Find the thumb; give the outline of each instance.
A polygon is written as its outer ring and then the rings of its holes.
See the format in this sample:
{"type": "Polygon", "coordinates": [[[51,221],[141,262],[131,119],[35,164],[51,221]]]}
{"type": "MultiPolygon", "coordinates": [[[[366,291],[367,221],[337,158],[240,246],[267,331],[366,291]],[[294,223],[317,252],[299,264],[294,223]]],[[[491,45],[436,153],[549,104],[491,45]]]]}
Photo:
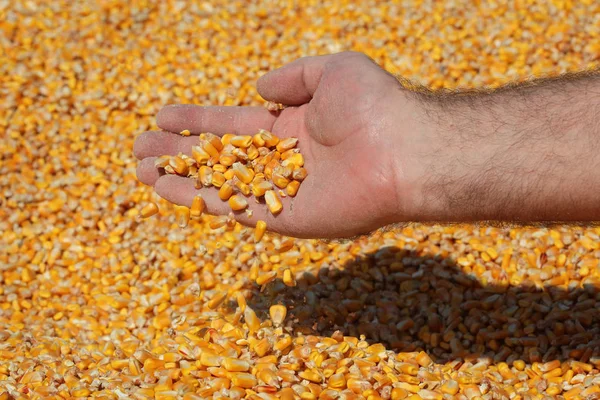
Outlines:
{"type": "Polygon", "coordinates": [[[331,59],[332,55],[303,57],[264,75],[257,81],[257,89],[260,95],[266,100],[293,106],[301,105],[310,101],[320,82],[325,66],[331,59]]]}

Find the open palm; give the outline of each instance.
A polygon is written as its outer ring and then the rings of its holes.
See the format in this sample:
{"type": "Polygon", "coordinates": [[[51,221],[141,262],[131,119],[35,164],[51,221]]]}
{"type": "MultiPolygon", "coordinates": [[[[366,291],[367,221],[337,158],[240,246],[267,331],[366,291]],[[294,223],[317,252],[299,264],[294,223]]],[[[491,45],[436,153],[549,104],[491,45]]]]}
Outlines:
{"type": "Polygon", "coordinates": [[[219,199],[215,188],[195,189],[194,180],[174,175],[160,175],[154,164],[155,157],[165,154],[175,155],[180,152],[190,155],[192,145],[197,145],[199,133],[254,135],[260,128],[269,130],[281,138],[298,137],[298,145],[305,158],[305,167],[309,173],[295,197],[282,198],[284,209],[278,216],[271,215],[265,205],[249,200],[249,208],[253,213],[252,218],[241,212],[235,215],[239,222],[252,226],[260,219],[265,220],[270,230],[297,237],[344,237],[368,232],[393,221],[397,212],[397,190],[393,163],[394,145],[388,133],[393,129],[394,97],[398,91],[398,82],[361,53],[346,52],[333,55],[303,58],[265,75],[258,82],[258,91],[265,99],[287,105],[285,109],[275,114],[262,107],[203,107],[191,105],[167,106],[158,113],[157,122],[162,131],[145,132],[137,138],[134,148],[135,154],[141,161],[138,168],[138,178],[145,184],[152,185],[160,196],[176,204],[190,206],[194,196],[200,192],[206,202],[210,214],[226,214],[230,212],[228,204],[219,199]],[[177,133],[187,128],[193,135],[185,138],[177,133]]]}

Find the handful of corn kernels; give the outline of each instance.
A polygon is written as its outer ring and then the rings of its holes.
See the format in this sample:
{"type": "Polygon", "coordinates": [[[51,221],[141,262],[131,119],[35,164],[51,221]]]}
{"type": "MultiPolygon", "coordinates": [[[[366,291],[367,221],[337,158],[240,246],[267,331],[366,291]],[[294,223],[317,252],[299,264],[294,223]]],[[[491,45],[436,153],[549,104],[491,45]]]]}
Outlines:
{"type": "MultiPolygon", "coordinates": [[[[298,138],[281,139],[270,132],[262,129],[253,136],[225,134],[222,138],[210,133],[202,133],[199,137],[199,144],[192,147],[192,157],[182,154],[175,156],[164,155],[156,159],[155,166],[162,169],[168,174],[174,174],[195,179],[197,189],[204,187],[213,187],[217,189],[219,198],[223,201],[227,201],[232,211],[246,211],[250,217],[247,197],[254,196],[257,202],[262,198],[273,215],[279,214],[283,208],[281,197],[289,196],[294,197],[307,174],[304,164],[304,158],[297,147],[298,138]]],[[[178,223],[184,227],[190,218],[199,219],[204,209],[204,202],[201,196],[197,195],[192,204],[191,209],[178,208],[178,223]]],[[[233,218],[222,216],[210,222],[211,227],[216,228],[223,226],[233,218]]],[[[185,136],[189,136],[190,132],[186,130],[180,133],[185,136]]],[[[265,225],[262,220],[256,226],[265,225]]]]}

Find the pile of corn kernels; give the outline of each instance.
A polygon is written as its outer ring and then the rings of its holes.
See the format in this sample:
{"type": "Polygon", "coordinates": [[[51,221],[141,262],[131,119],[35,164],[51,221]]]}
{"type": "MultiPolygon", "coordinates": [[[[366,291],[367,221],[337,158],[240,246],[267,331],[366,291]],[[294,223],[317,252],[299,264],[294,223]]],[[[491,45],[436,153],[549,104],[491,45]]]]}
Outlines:
{"type": "Polygon", "coordinates": [[[268,233],[256,244],[251,230],[237,225],[212,230],[207,219],[180,229],[170,206],[136,181],[132,133],[154,128],[154,115],[167,103],[262,105],[254,86],[259,75],[302,56],[352,50],[365,52],[390,71],[435,88],[492,86],[538,74],[553,74],[593,67],[600,57],[600,4],[591,0],[473,2],[469,0],[379,1],[122,1],[0,1],[0,352],[0,400],[67,398],[142,399],[489,399],[598,398],[600,391],[600,228],[525,229],[464,226],[412,226],[340,243],[288,239],[268,233]],[[139,222],[139,203],[158,202],[161,215],[139,222]]]}

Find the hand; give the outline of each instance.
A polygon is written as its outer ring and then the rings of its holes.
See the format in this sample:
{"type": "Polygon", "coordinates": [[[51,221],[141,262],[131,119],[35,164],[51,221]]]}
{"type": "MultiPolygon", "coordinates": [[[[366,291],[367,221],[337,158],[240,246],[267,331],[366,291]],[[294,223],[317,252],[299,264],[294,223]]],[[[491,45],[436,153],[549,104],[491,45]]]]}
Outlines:
{"type": "Polygon", "coordinates": [[[165,154],[175,155],[181,152],[189,155],[199,133],[253,135],[261,128],[271,131],[279,137],[297,137],[308,174],[295,197],[282,198],[284,209],[277,217],[270,214],[266,206],[249,199],[251,219],[244,212],[235,215],[239,222],[253,227],[258,219],[265,220],[269,230],[296,237],[328,238],[347,237],[368,232],[401,219],[408,192],[397,185],[398,167],[395,132],[398,128],[397,116],[402,105],[400,86],[396,79],[360,53],[346,52],[332,55],[301,58],[258,79],[257,89],[264,99],[289,106],[276,115],[261,107],[203,107],[191,105],[166,106],[157,115],[157,125],[165,131],[146,132],[136,139],[134,148],[135,156],[141,160],[137,173],[140,181],[153,186],[160,196],[176,204],[190,206],[194,196],[200,193],[206,201],[208,213],[222,215],[230,212],[228,204],[219,199],[215,188],[194,189],[194,180],[173,175],[161,176],[154,166],[155,157],[165,154]],[[177,133],[187,128],[193,135],[185,138],[177,133]]]}

